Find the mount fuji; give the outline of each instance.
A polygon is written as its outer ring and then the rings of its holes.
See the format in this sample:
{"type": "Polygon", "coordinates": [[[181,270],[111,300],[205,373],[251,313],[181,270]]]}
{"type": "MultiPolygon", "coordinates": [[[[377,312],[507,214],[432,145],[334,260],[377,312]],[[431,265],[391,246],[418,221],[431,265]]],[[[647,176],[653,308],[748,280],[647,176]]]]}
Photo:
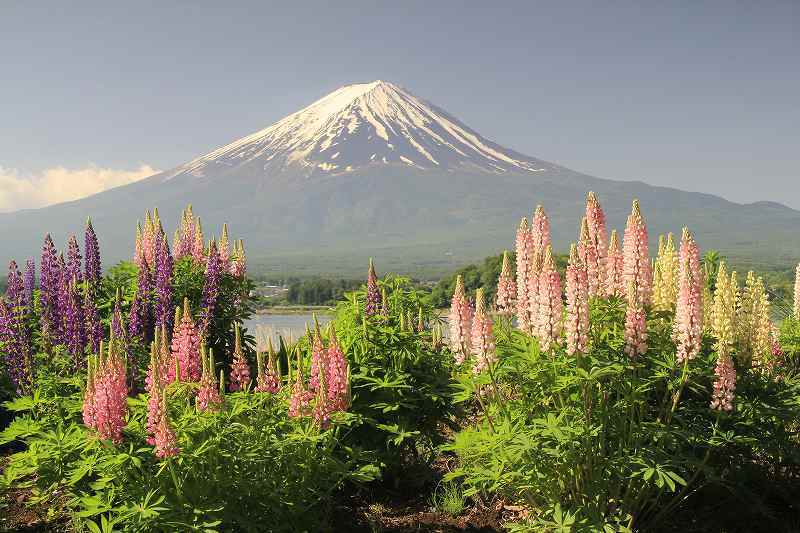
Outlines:
{"type": "Polygon", "coordinates": [[[693,230],[700,244],[736,258],[788,263],[800,255],[800,212],[776,203],[735,204],[716,196],[630,182],[598,179],[503,147],[483,137],[444,110],[391,83],[380,81],[345,86],[270,126],[181,165],[141,181],[75,201],[39,209],[0,214],[0,260],[37,256],[43,234],[50,231],[57,243],[80,231],[87,215],[93,218],[107,264],[131,256],[135,221],[149,208],[158,207],[164,222],[176,222],[182,207],[191,202],[209,236],[227,221],[236,237],[245,239],[253,270],[264,272],[313,272],[345,274],[360,272],[367,257],[375,256],[384,270],[439,272],[512,246],[517,222],[541,203],[550,217],[555,247],[563,251],[576,236],[587,190],[596,191],[612,226],[622,229],[632,198],[639,198],[652,236],[669,231],[679,233],[683,224],[693,230]]]}

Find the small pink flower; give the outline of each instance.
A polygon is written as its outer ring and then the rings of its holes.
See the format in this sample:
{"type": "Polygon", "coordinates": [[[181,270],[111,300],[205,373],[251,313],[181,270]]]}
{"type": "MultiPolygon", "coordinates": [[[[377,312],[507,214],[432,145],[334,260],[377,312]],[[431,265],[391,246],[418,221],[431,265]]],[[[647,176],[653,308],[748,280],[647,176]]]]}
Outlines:
{"type": "Polygon", "coordinates": [[[652,286],[652,275],[649,254],[648,232],[644,219],[641,214],[638,200],[634,200],[631,213],[628,218],[624,236],[623,249],[623,280],[627,291],[631,286],[637,291],[639,304],[643,307],[649,306],[652,286]]]}
{"type": "Polygon", "coordinates": [[[451,309],[448,322],[450,346],[457,364],[463,363],[470,351],[470,336],[472,316],[472,309],[466,295],[462,277],[459,275],[456,280],[456,284],[451,304],[451,309]]]}
{"type": "Polygon", "coordinates": [[[328,363],[326,376],[327,380],[326,387],[328,399],[331,410],[336,411],[346,411],[349,407],[349,371],[348,364],[335,333],[333,326],[331,324],[329,345],[327,349],[327,357],[328,363]]]}
{"type": "Polygon", "coordinates": [[[508,252],[504,252],[501,272],[497,284],[497,290],[496,305],[498,313],[502,315],[511,315],[514,311],[516,300],[516,291],[517,287],[512,274],[508,252]]]}
{"type": "Polygon", "coordinates": [[[315,324],[315,328],[312,338],[311,336],[312,350],[309,384],[309,388],[312,392],[318,390],[320,384],[319,379],[321,368],[323,374],[327,376],[328,370],[328,360],[327,353],[324,346],[322,338],[319,324],[316,320],[316,316],[314,316],[315,324]]]}
{"type": "Polygon", "coordinates": [[[567,308],[565,325],[567,354],[572,355],[578,352],[585,353],[588,343],[589,317],[589,306],[588,302],[589,292],[588,275],[578,254],[576,246],[572,244],[569,262],[566,272],[566,294],[567,308]]]}
{"type": "Polygon", "coordinates": [[[532,332],[532,320],[530,308],[531,277],[535,277],[533,270],[533,240],[527,218],[523,218],[517,230],[516,239],[516,281],[517,285],[516,292],[517,324],[520,330],[528,333],[532,332]]]}
{"type": "Polygon", "coordinates": [[[473,372],[478,374],[497,361],[495,349],[495,341],[493,331],[493,321],[490,314],[486,311],[484,300],[484,288],[479,288],[476,295],[475,312],[472,322],[471,339],[471,347],[475,360],[473,367],[473,372]]]}
{"type": "Polygon", "coordinates": [[[247,391],[249,387],[251,379],[249,365],[242,349],[240,329],[238,323],[235,327],[235,344],[233,358],[231,365],[230,376],[230,383],[229,387],[231,391],[247,391]]]}
{"type": "Polygon", "coordinates": [[[545,251],[541,272],[539,277],[537,329],[538,340],[542,351],[547,352],[552,348],[561,333],[563,305],[562,298],[561,279],[554,262],[552,255],[552,250],[549,245],[545,251]]]}
{"type": "Polygon", "coordinates": [[[200,337],[197,327],[192,318],[188,298],[185,298],[183,309],[180,320],[176,322],[171,346],[172,356],[172,361],[167,369],[166,382],[170,383],[176,380],[176,363],[179,368],[180,380],[184,382],[198,382],[201,376],[200,353],[199,354],[200,337]]]}

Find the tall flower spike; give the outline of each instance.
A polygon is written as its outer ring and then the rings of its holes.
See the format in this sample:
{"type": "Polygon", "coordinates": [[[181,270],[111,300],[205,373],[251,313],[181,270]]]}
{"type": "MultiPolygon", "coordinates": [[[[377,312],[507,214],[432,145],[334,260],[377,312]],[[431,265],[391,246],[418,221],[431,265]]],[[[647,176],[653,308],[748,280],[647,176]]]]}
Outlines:
{"type": "Polygon", "coordinates": [[[275,364],[274,355],[271,338],[270,337],[268,351],[268,360],[264,362],[264,356],[262,352],[257,352],[257,384],[255,390],[258,392],[263,392],[273,394],[277,393],[280,389],[280,381],[279,374],[275,368],[275,364]]]}
{"type": "Polygon", "coordinates": [[[42,253],[40,267],[40,296],[41,312],[40,317],[43,336],[51,343],[58,341],[59,319],[58,298],[60,279],[55,247],[49,233],[45,238],[42,253]]]}
{"type": "Polygon", "coordinates": [[[471,345],[472,353],[475,358],[473,366],[473,372],[477,374],[481,372],[496,362],[495,341],[493,330],[493,321],[490,314],[486,308],[483,288],[479,288],[476,292],[475,305],[475,313],[472,321],[471,336],[471,345]]]}
{"type": "Polygon", "coordinates": [[[731,280],[727,273],[726,265],[724,261],[720,263],[717,277],[712,309],[712,329],[716,341],[715,348],[719,356],[730,355],[735,342],[735,326],[737,299],[731,280]]]}
{"type": "Polygon", "coordinates": [[[523,332],[532,333],[532,320],[530,306],[530,293],[532,281],[537,278],[532,271],[533,251],[533,240],[527,218],[523,217],[517,230],[515,247],[516,259],[516,310],[518,326],[523,332]]]}
{"type": "Polygon", "coordinates": [[[95,287],[99,284],[101,275],[101,265],[100,252],[98,240],[92,225],[91,219],[87,219],[84,242],[85,264],[85,279],[91,286],[95,287]]]}
{"type": "Polygon", "coordinates": [[[660,278],[657,285],[654,279],[654,290],[659,294],[654,294],[653,299],[654,306],[657,310],[666,311],[674,310],[677,300],[679,271],[680,269],[680,259],[676,252],[674,242],[673,234],[669,233],[663,243],[661,236],[659,239],[659,252],[656,262],[659,272],[660,278]]]}
{"type": "Polygon", "coordinates": [[[95,429],[97,424],[96,420],[95,399],[95,356],[90,356],[87,363],[87,377],[82,408],[82,418],[85,426],[95,429]]]}
{"type": "Polygon", "coordinates": [[[216,368],[215,362],[213,354],[213,350],[209,350],[207,355],[205,345],[202,345],[200,353],[203,364],[203,373],[200,382],[196,399],[196,406],[198,411],[213,410],[217,410],[223,401],[216,378],[215,372],[216,368]]]}
{"type": "Polygon", "coordinates": [[[243,242],[241,239],[234,242],[234,248],[231,260],[230,269],[230,274],[235,277],[240,279],[244,277],[246,272],[246,255],[243,242]]]}
{"type": "Polygon", "coordinates": [[[94,404],[95,410],[96,428],[101,438],[110,440],[115,444],[122,443],[122,431],[125,425],[125,418],[127,414],[127,392],[125,360],[115,347],[117,343],[113,340],[113,333],[108,345],[108,352],[104,355],[101,349],[95,384],[95,399],[94,404]]]}
{"type": "Polygon", "coordinates": [[[223,270],[228,270],[230,257],[229,242],[228,229],[227,224],[223,224],[222,234],[218,242],[218,251],[223,270]]]}
{"type": "Polygon", "coordinates": [[[67,247],[67,256],[66,269],[69,280],[75,279],[77,283],[80,283],[82,279],[82,274],[81,270],[82,264],[82,260],[78,243],[76,238],[73,234],[69,239],[67,247]]]}
{"type": "Polygon", "coordinates": [[[146,263],[150,268],[154,268],[157,253],[156,232],[155,226],[151,217],[150,211],[148,210],[145,215],[145,221],[142,233],[142,247],[146,263]]]}
{"type": "Polygon", "coordinates": [[[23,286],[23,299],[26,306],[30,309],[32,309],[34,301],[34,292],[36,281],[36,270],[35,261],[32,259],[28,259],[26,263],[26,268],[24,273],[23,286]]]}
{"type": "Polygon", "coordinates": [[[330,420],[330,414],[332,410],[328,400],[328,396],[326,388],[326,376],[322,367],[318,367],[318,371],[317,382],[320,384],[316,394],[316,401],[312,411],[312,417],[314,421],[321,429],[325,429],[329,426],[330,420]]]}
{"type": "Polygon", "coordinates": [[[608,247],[608,239],[606,225],[606,218],[603,210],[594,192],[590,191],[587,196],[586,213],[591,243],[592,242],[596,249],[598,260],[598,272],[601,277],[599,285],[601,288],[605,286],[604,280],[606,269],[606,262],[608,247]]]}
{"type": "Polygon", "coordinates": [[[589,290],[588,277],[577,251],[577,247],[573,244],[571,248],[569,262],[566,273],[566,300],[567,304],[565,328],[566,338],[566,348],[567,354],[572,355],[579,352],[585,353],[588,343],[589,319],[589,290]]]}
{"type": "Polygon", "coordinates": [[[75,368],[79,369],[84,367],[84,360],[85,340],[83,311],[77,285],[77,279],[74,277],[68,286],[68,299],[64,314],[64,326],[65,342],[69,353],[72,357],[75,368]]]}
{"type": "Polygon", "coordinates": [[[605,294],[608,298],[613,296],[620,297],[625,295],[627,289],[624,284],[624,259],[619,247],[617,231],[613,229],[610,239],[606,262],[605,290],[605,294]]]}
{"type": "Polygon", "coordinates": [[[459,274],[456,280],[454,292],[451,303],[451,308],[448,321],[450,347],[457,364],[463,363],[470,350],[471,317],[469,301],[467,299],[463,279],[459,274]]]}
{"type": "Polygon", "coordinates": [[[155,430],[154,442],[155,446],[155,455],[160,458],[166,458],[176,456],[180,453],[180,449],[177,444],[177,438],[169,419],[169,413],[166,404],[165,396],[163,400],[164,406],[161,415],[155,430]]]}
{"type": "Polygon", "coordinates": [[[577,251],[580,260],[587,275],[589,296],[599,296],[603,291],[603,280],[604,276],[603,267],[598,251],[597,245],[594,241],[589,228],[588,220],[585,216],[582,220],[577,251]]]}
{"type": "Polygon", "coordinates": [[[18,394],[28,393],[32,384],[33,371],[32,356],[33,352],[32,337],[28,329],[29,308],[25,305],[24,283],[16,267],[16,263],[12,261],[10,265],[6,300],[0,299],[0,345],[5,345],[4,362],[7,373],[18,394]]]}
{"type": "Polygon", "coordinates": [[[241,339],[241,332],[238,322],[235,326],[235,340],[234,351],[231,365],[230,376],[230,383],[229,387],[231,391],[246,391],[248,390],[251,379],[249,366],[244,354],[241,339]]]}
{"type": "Polygon", "coordinates": [[[296,417],[307,416],[309,413],[308,409],[310,402],[314,397],[314,394],[306,389],[302,367],[302,361],[298,350],[297,357],[297,368],[294,374],[294,383],[292,387],[292,391],[288,413],[290,417],[296,417]]]}
{"type": "Polygon", "coordinates": [[[328,368],[327,352],[324,347],[319,324],[315,314],[313,316],[315,327],[311,338],[310,336],[312,354],[311,359],[309,386],[310,391],[317,391],[319,385],[320,367],[326,376],[328,372],[328,368]]]}
{"type": "Polygon", "coordinates": [[[736,373],[731,355],[719,354],[715,369],[715,378],[710,406],[713,409],[729,412],[733,410],[733,403],[736,380],[736,373]]]}
{"type": "Polygon", "coordinates": [[[539,277],[537,329],[540,346],[542,351],[547,352],[553,347],[561,333],[563,306],[562,297],[561,278],[555,266],[551,248],[548,244],[545,252],[539,277]]]}
{"type": "Polygon", "coordinates": [[[623,278],[626,288],[630,288],[632,281],[634,289],[639,293],[639,303],[644,307],[650,304],[652,278],[648,248],[648,234],[646,224],[641,214],[638,200],[634,200],[631,213],[628,218],[623,243],[623,278]]]}
{"type": "Polygon", "coordinates": [[[194,241],[192,247],[192,256],[197,263],[203,264],[206,262],[205,251],[205,243],[200,219],[199,216],[196,220],[194,234],[194,241]]]}
{"type": "Polygon", "coordinates": [[[162,362],[160,360],[160,338],[151,343],[150,354],[150,362],[147,377],[147,386],[148,396],[146,430],[148,435],[147,440],[148,444],[154,445],[156,429],[161,417],[163,408],[162,402],[163,398],[162,394],[164,386],[163,377],[161,373],[162,362]]]}
{"type": "Polygon", "coordinates": [[[370,317],[380,312],[382,305],[382,297],[378,287],[377,278],[372,258],[370,258],[369,263],[366,292],[365,316],[370,317]]]}
{"type": "Polygon", "coordinates": [[[172,382],[176,380],[176,371],[180,374],[181,381],[196,382],[200,380],[201,376],[200,346],[201,340],[192,316],[188,298],[184,298],[183,309],[180,314],[176,313],[175,326],[171,347],[172,357],[172,363],[168,372],[167,382],[172,382]]]}
{"type": "Polygon", "coordinates": [[[504,250],[502,267],[497,284],[497,289],[496,306],[499,314],[510,316],[514,312],[516,300],[516,285],[511,268],[508,252],[504,250]]]}
{"type": "Polygon", "coordinates": [[[200,335],[204,337],[208,335],[209,329],[213,319],[219,292],[219,286],[221,275],[221,265],[215,242],[212,240],[209,245],[209,253],[206,262],[205,276],[202,297],[202,307],[200,325],[200,335]]]}
{"type": "Polygon", "coordinates": [[[346,411],[349,407],[349,367],[337,338],[335,329],[332,323],[329,327],[329,342],[327,350],[327,360],[328,362],[326,376],[327,380],[326,387],[328,398],[329,407],[334,411],[346,411]]]}
{"type": "Polygon", "coordinates": [[[156,261],[155,286],[155,317],[157,326],[170,326],[170,319],[172,315],[172,304],[173,292],[172,287],[173,259],[166,238],[160,234],[156,238],[158,250],[156,261]]]}
{"type": "Polygon", "coordinates": [[[703,280],[701,276],[700,266],[699,249],[688,229],[684,228],[680,251],[681,267],[679,275],[679,291],[674,324],[674,336],[677,346],[677,359],[679,363],[687,359],[692,360],[699,352],[702,339],[703,323],[703,295],[702,288],[703,280]]]}
{"type": "Polygon", "coordinates": [[[640,300],[642,294],[635,289],[634,282],[632,279],[626,292],[633,297],[627,298],[627,303],[625,319],[625,352],[630,358],[635,359],[646,352],[648,348],[647,343],[646,318],[644,308],[640,300]]]}

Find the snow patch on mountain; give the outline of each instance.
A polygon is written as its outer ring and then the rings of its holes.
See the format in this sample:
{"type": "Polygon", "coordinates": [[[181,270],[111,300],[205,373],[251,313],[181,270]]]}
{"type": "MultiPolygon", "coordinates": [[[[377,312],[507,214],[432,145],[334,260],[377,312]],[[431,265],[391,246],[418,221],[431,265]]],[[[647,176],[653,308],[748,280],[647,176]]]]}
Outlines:
{"type": "Polygon", "coordinates": [[[213,176],[247,165],[259,167],[264,173],[298,168],[309,175],[317,173],[337,174],[369,166],[386,165],[403,165],[421,169],[471,170],[489,173],[520,172],[536,172],[548,170],[551,165],[504,148],[484,138],[443,110],[390,83],[378,80],[370,83],[350,85],[340,88],[301,110],[288,116],[271,126],[213,151],[169,172],[167,178],[180,175],[213,176]]]}

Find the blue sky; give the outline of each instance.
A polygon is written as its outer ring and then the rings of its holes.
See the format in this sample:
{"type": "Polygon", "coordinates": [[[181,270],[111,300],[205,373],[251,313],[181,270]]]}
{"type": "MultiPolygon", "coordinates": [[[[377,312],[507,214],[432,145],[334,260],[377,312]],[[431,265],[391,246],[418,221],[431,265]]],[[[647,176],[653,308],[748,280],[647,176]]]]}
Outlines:
{"type": "Polygon", "coordinates": [[[800,2],[790,0],[753,3],[733,2],[335,2],[229,2],[112,3],[6,2],[0,8],[0,206],[4,187],[17,190],[6,201],[23,202],[31,192],[20,185],[61,169],[68,180],[89,179],[121,173],[135,177],[152,169],[166,169],[268,125],[344,84],[387,79],[444,108],[485,136],[515,150],[600,177],[633,180],[719,194],[736,201],[776,200],[800,209],[800,20],[800,2]]]}

